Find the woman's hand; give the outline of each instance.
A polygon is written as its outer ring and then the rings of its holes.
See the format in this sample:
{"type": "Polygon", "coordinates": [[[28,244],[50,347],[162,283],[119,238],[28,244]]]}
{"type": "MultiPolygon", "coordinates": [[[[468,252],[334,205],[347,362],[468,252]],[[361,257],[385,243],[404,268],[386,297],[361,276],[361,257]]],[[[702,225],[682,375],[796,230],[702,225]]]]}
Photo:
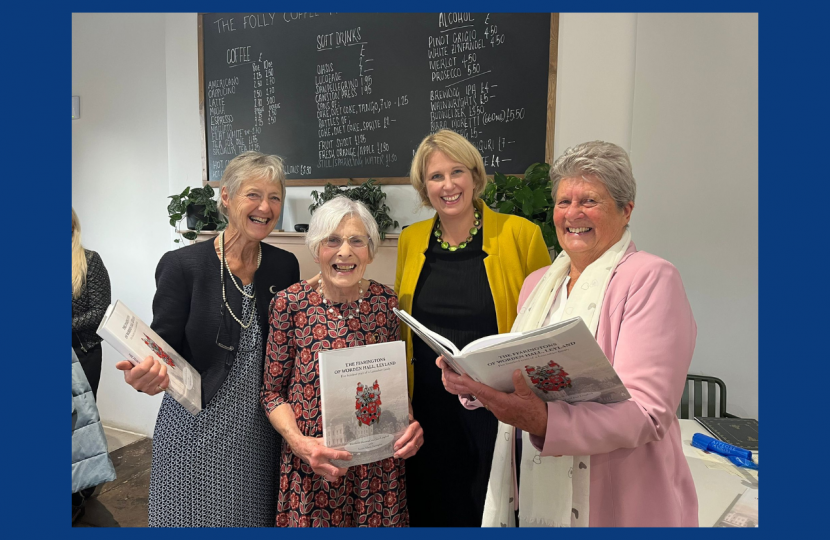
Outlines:
{"type": "Polygon", "coordinates": [[[167,374],[167,366],[153,357],[149,356],[139,364],[134,366],[130,361],[124,360],[117,363],[115,367],[124,372],[124,378],[127,383],[134,388],[149,395],[154,395],[164,391],[169,385],[169,378],[167,374]]]}
{"type": "Polygon", "coordinates": [[[480,402],[500,421],[514,426],[533,435],[544,437],[547,429],[547,404],[534,394],[525,381],[519,369],[515,369],[512,376],[514,391],[510,393],[501,392],[483,384],[477,383],[467,376],[458,376],[461,380],[459,384],[475,395],[480,402]]]}
{"type": "MultiPolygon", "coordinates": [[[[436,360],[436,364],[442,371],[442,381],[447,392],[455,395],[468,396],[474,393],[466,386],[464,379],[449,367],[443,357],[439,356],[436,360]]],[[[466,380],[470,380],[468,376],[466,380]]]]}
{"type": "Polygon", "coordinates": [[[395,442],[394,447],[395,453],[393,457],[400,459],[407,459],[415,455],[423,444],[424,440],[423,434],[423,430],[419,423],[413,418],[412,408],[410,403],[409,420],[410,424],[399,439],[395,442]]]}
{"type": "Polygon", "coordinates": [[[299,457],[310,466],[314,472],[322,477],[329,482],[333,482],[346,474],[348,468],[340,468],[332,464],[330,460],[351,460],[352,456],[349,452],[332,449],[324,446],[322,438],[311,437],[300,435],[296,435],[288,442],[292,452],[299,457]]]}

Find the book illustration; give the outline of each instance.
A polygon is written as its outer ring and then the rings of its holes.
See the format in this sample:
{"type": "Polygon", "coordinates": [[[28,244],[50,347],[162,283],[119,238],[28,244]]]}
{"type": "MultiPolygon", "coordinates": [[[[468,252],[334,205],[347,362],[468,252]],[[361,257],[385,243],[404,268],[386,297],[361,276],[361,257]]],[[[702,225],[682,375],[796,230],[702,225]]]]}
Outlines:
{"type": "Polygon", "coordinates": [[[329,448],[344,449],[352,454],[352,461],[331,461],[337,466],[349,467],[379,461],[394,455],[394,444],[409,425],[409,404],[404,343],[399,341],[320,351],[319,356],[320,398],[324,444],[329,448]]]}
{"type": "Polygon", "coordinates": [[[546,366],[525,366],[526,371],[535,388],[545,393],[558,391],[564,388],[569,388],[573,386],[567,372],[559,365],[551,359],[546,366]]]}
{"type": "Polygon", "coordinates": [[[148,336],[146,334],[142,334],[145,336],[141,339],[155,354],[158,357],[171,367],[175,367],[175,363],[174,363],[172,358],[148,336]]]}
{"type": "Polygon", "coordinates": [[[355,414],[359,423],[370,425],[378,423],[381,413],[381,401],[380,397],[381,393],[377,380],[376,379],[372,387],[363,387],[362,383],[357,383],[356,395],[355,414]]]}

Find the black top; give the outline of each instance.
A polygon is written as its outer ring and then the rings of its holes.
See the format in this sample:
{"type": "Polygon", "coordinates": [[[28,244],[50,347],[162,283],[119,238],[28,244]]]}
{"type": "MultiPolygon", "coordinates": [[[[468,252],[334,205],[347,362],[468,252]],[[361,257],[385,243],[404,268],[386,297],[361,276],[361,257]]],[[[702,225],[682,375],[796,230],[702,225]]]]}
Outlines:
{"type": "MultiPolygon", "coordinates": [[[[151,326],[162,338],[186,359],[201,375],[203,408],[207,405],[225,380],[233,364],[239,343],[240,326],[227,311],[224,305],[220,277],[220,264],[212,241],[204,241],[164,254],[156,269],[156,293],[153,300],[153,320],[151,326]]],[[[262,243],[262,263],[253,277],[259,325],[262,332],[262,355],[264,359],[264,345],[267,341],[269,305],[271,300],[277,292],[299,281],[299,263],[294,255],[281,249],[262,243]]],[[[227,301],[234,313],[241,318],[242,308],[242,295],[230,280],[229,273],[225,268],[225,289],[227,301]]]]}
{"type": "MultiPolygon", "coordinates": [[[[483,235],[480,231],[465,248],[454,252],[442,249],[432,236],[430,245],[425,254],[426,259],[415,290],[412,315],[432,330],[449,339],[460,349],[475,339],[498,333],[495,305],[483,261],[487,255],[483,250],[483,235]]],[[[429,357],[422,358],[415,354],[415,358],[434,364],[435,354],[427,346],[429,357]]],[[[414,346],[426,346],[420,339],[414,336],[414,346]]],[[[421,388],[416,381],[416,386],[421,392],[421,388]]]]}
{"type": "Polygon", "coordinates": [[[86,279],[78,298],[72,298],[72,315],[73,347],[79,347],[85,352],[101,342],[102,338],[97,333],[97,329],[111,301],[111,290],[110,279],[106,268],[98,253],[90,250],[84,250],[87,261],[87,270],[86,279]]]}
{"type": "MultiPolygon", "coordinates": [[[[497,430],[497,419],[487,409],[466,410],[455,396],[444,390],[440,371],[435,365],[435,353],[413,334],[414,385],[417,389],[413,398],[413,416],[420,422],[429,441],[416,456],[407,461],[409,505],[412,526],[480,526],[497,430]]],[[[432,330],[448,338],[460,349],[475,339],[498,333],[495,305],[484,265],[483,236],[480,231],[463,250],[452,252],[443,249],[433,239],[425,254],[426,259],[414,293],[413,316],[432,330]]]]}

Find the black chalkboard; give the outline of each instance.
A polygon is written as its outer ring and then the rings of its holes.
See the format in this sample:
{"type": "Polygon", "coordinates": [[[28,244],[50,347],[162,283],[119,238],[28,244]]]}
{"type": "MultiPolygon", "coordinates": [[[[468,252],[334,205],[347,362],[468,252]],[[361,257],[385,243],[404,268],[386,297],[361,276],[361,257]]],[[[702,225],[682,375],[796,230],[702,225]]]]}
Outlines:
{"type": "Polygon", "coordinates": [[[288,179],[380,178],[407,177],[413,153],[424,136],[446,126],[466,136],[480,149],[488,172],[522,173],[529,164],[546,159],[546,144],[552,145],[552,124],[549,120],[549,76],[555,76],[551,61],[551,14],[465,13],[378,14],[248,13],[200,14],[200,70],[205,142],[205,181],[219,181],[228,161],[246,149],[275,154],[285,158],[288,179]]]}

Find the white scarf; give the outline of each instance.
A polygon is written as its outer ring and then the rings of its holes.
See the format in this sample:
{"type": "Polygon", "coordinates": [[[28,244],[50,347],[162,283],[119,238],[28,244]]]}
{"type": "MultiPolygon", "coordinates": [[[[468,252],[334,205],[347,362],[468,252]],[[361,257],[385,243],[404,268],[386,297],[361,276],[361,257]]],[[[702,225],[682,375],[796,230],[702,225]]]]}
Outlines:
{"type": "MultiPolygon", "coordinates": [[[[520,526],[575,527],[587,527],[589,522],[590,456],[542,457],[531,443],[527,432],[522,432],[522,458],[520,466],[520,526]]],[[[631,239],[630,231],[626,228],[621,239],[584,270],[575,283],[564,310],[564,318],[582,317],[591,332],[595,337],[599,321],[599,312],[614,269],[628,249],[631,239]]],[[[498,432],[485,505],[482,527],[515,526],[513,498],[514,494],[513,472],[514,468],[512,456],[515,434],[513,426],[499,422],[498,432]]],[[[556,295],[570,271],[571,261],[566,252],[561,252],[530,294],[519,312],[511,331],[519,332],[540,328],[548,315],[556,295]]]]}

